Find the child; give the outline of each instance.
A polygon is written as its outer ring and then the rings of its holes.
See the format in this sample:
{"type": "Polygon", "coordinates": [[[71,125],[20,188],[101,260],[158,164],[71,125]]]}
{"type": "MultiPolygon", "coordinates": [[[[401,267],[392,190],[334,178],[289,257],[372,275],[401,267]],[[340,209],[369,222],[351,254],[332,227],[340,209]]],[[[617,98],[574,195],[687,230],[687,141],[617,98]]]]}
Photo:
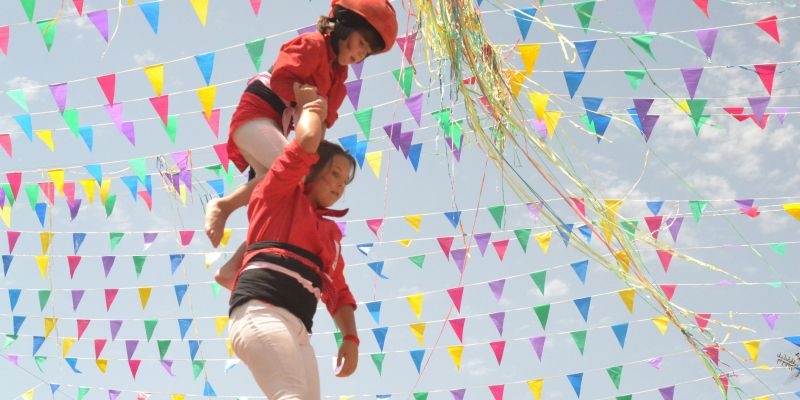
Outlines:
{"type": "MultiPolygon", "coordinates": [[[[224,225],[229,213],[247,204],[250,194],[287,143],[286,137],[291,129],[296,101],[293,84],[297,83],[314,86],[327,101],[327,111],[317,118],[316,113],[309,113],[309,129],[318,129],[324,132],[325,126],[331,127],[338,117],[337,111],[346,96],[347,65],[360,62],[367,56],[388,51],[393,45],[398,31],[395,10],[387,0],[333,0],[330,16],[319,18],[317,32],[303,34],[284,44],[270,73],[259,74],[250,81],[232,118],[227,148],[229,157],[242,172],[249,165],[254,178],[225,197],[209,202],[206,210],[205,230],[213,246],[218,246],[224,232],[224,225]]],[[[215,278],[222,286],[229,288],[235,271],[241,264],[244,247],[240,246],[234,255],[216,274],[215,278]]],[[[309,87],[303,87],[307,91],[314,91],[309,87]]]]}
{"type": "Polygon", "coordinates": [[[249,200],[248,215],[250,222],[247,235],[247,248],[243,266],[234,281],[230,304],[230,340],[237,357],[247,365],[264,394],[271,400],[320,400],[320,388],[316,357],[308,339],[318,299],[322,300],[344,336],[338,355],[339,377],[347,377],[357,368],[359,342],[354,315],[356,304],[343,275],[344,264],[340,251],[341,232],[335,223],[326,217],[342,217],[347,210],[337,211],[328,208],[341,198],[347,185],[353,178],[356,164],[354,159],[338,145],[322,140],[322,130],[300,129],[307,121],[325,114],[324,100],[307,101],[315,92],[305,87],[296,89],[299,103],[303,104],[296,136],[285,148],[262,180],[258,182],[249,200]]]}

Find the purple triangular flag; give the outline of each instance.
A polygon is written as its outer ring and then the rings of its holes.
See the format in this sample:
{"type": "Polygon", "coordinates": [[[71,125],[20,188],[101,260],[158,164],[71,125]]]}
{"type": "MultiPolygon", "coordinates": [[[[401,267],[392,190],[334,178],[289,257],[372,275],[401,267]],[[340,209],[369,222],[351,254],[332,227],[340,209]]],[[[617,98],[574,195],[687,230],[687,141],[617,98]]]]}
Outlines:
{"type": "Polygon", "coordinates": [[[342,237],[345,237],[346,235],[346,226],[347,222],[346,221],[342,221],[340,222],[336,222],[336,224],[340,231],[342,235],[342,237]]]}
{"type": "Polygon", "coordinates": [[[536,353],[539,360],[541,361],[543,352],[543,348],[545,343],[546,337],[544,336],[539,336],[537,337],[532,337],[530,338],[530,342],[534,349],[536,353]]]}
{"type": "Polygon", "coordinates": [[[465,264],[466,249],[456,249],[449,252],[452,256],[456,266],[460,273],[463,273],[465,264]]]}
{"type": "Polygon", "coordinates": [[[192,192],[192,174],[191,170],[186,169],[188,170],[184,170],[179,173],[180,181],[185,185],[189,192],[192,192]]]}
{"type": "Polygon", "coordinates": [[[107,278],[114,264],[115,260],[115,256],[102,256],[101,258],[105,275],[107,278]]]}
{"type": "Polygon", "coordinates": [[[121,320],[110,320],[109,323],[111,333],[112,341],[115,340],[118,333],[122,325],[123,321],[121,320]]]}
{"type": "Polygon", "coordinates": [[[709,60],[712,56],[718,31],[717,28],[709,28],[695,31],[695,34],[704,52],[709,60]]]}
{"type": "Polygon", "coordinates": [[[104,105],[104,107],[108,113],[112,121],[118,130],[122,130],[123,122],[123,103],[114,103],[112,104],[108,104],[104,105]]]}
{"type": "Polygon", "coordinates": [[[754,203],[754,199],[738,199],[734,201],[739,205],[739,207],[745,210],[748,210],[752,208],[754,203]]]}
{"type": "Polygon", "coordinates": [[[635,4],[637,8],[641,18],[647,30],[651,29],[654,8],[655,6],[655,0],[635,0],[635,4]]]}
{"type": "Polygon", "coordinates": [[[657,357],[647,360],[647,361],[652,367],[656,369],[660,369],[662,364],[662,357],[657,357]]]}
{"type": "Polygon", "coordinates": [[[353,106],[353,108],[357,110],[363,81],[360,79],[358,79],[353,81],[347,82],[345,84],[347,96],[353,106]]]}
{"type": "Polygon", "coordinates": [[[175,376],[172,370],[172,366],[173,362],[172,360],[161,360],[161,364],[164,369],[166,370],[169,375],[174,377],[175,376]]]}
{"type": "Polygon", "coordinates": [[[363,61],[358,63],[352,64],[350,65],[357,78],[360,80],[363,69],[364,63],[363,61]]]}
{"type": "Polygon", "coordinates": [[[182,171],[187,169],[189,159],[189,155],[188,151],[181,151],[177,152],[171,153],[171,157],[176,164],[178,168],[182,171]]]}
{"type": "Polygon", "coordinates": [[[405,104],[419,126],[421,122],[422,107],[423,103],[423,94],[421,93],[404,99],[405,104]]]}
{"type": "Polygon", "coordinates": [[[317,30],[317,25],[315,24],[313,25],[311,25],[297,29],[298,36],[305,33],[314,32],[317,30]]]}
{"type": "Polygon", "coordinates": [[[139,342],[138,340],[126,340],[125,343],[127,356],[128,360],[131,360],[133,355],[135,351],[138,346],[139,342]]]}
{"type": "Polygon", "coordinates": [[[103,37],[107,43],[109,39],[108,16],[108,10],[99,10],[87,13],[87,16],[93,24],[103,37]]]}
{"type": "Polygon", "coordinates": [[[691,99],[694,99],[697,87],[698,87],[699,81],[703,72],[703,67],[697,68],[682,68],[681,71],[687,90],[691,99]]]}
{"type": "Polygon", "coordinates": [[[109,389],[108,392],[108,394],[109,400],[117,400],[121,393],[121,391],[113,389],[109,389]]]}
{"type": "Polygon", "coordinates": [[[635,108],[640,121],[644,120],[648,113],[653,103],[654,99],[633,99],[634,107],[635,108]]]}
{"type": "Polygon", "coordinates": [[[548,135],[547,129],[545,121],[534,118],[530,122],[530,124],[533,130],[539,134],[542,139],[547,139],[548,135]]]}
{"type": "Polygon", "coordinates": [[[69,206],[71,220],[75,219],[79,211],[81,204],[81,199],[75,199],[73,203],[68,203],[68,208],[69,206]]]}
{"type": "Polygon", "coordinates": [[[664,400],[673,400],[674,392],[674,386],[672,386],[668,387],[660,388],[659,391],[661,395],[664,400]]]}
{"type": "Polygon", "coordinates": [[[54,84],[49,86],[52,94],[60,112],[63,114],[65,110],[66,106],[67,94],[67,83],[63,83],[59,84],[54,84]]]}
{"type": "Polygon", "coordinates": [[[488,285],[490,288],[495,298],[499,301],[502,296],[502,295],[504,288],[505,283],[505,279],[499,279],[501,280],[497,280],[489,282],[488,285]]]}
{"type": "Polygon", "coordinates": [[[453,400],[463,400],[466,390],[466,389],[461,388],[463,389],[456,389],[450,390],[450,392],[453,398],[453,400]]]}
{"type": "Polygon", "coordinates": [[[496,327],[498,331],[501,336],[503,335],[504,322],[505,316],[505,312],[499,312],[490,314],[488,315],[496,327]]]}
{"type": "Polygon", "coordinates": [[[668,226],[670,233],[672,237],[675,242],[677,241],[678,234],[681,228],[684,217],[677,217],[675,218],[665,218],[665,225],[668,226]]]}
{"type": "Polygon", "coordinates": [[[648,115],[641,121],[642,127],[642,132],[645,138],[646,143],[653,132],[654,127],[659,119],[659,115],[648,115]]]}
{"type": "Polygon", "coordinates": [[[491,233],[480,233],[474,235],[474,238],[477,244],[479,250],[482,256],[485,255],[485,252],[488,246],[489,240],[490,242],[491,233]]]}
{"type": "Polygon", "coordinates": [[[407,160],[411,146],[413,139],[413,131],[409,132],[401,132],[399,139],[399,145],[400,149],[404,155],[407,160]]]}
{"type": "Polygon", "coordinates": [[[749,97],[748,100],[755,119],[756,121],[760,121],[764,115],[768,104],[770,100],[770,97],[749,97]]]}
{"type": "Polygon", "coordinates": [[[144,232],[143,235],[144,246],[144,250],[147,250],[152,244],[155,240],[159,233],[155,232],[144,232]]]}
{"type": "Polygon", "coordinates": [[[789,109],[788,107],[775,107],[772,111],[772,112],[779,120],[781,124],[783,124],[788,113],[789,109]]]}
{"type": "Polygon", "coordinates": [[[80,303],[85,292],[85,290],[79,289],[72,289],[71,292],[73,311],[76,311],[77,308],[80,303]]]}
{"type": "Polygon", "coordinates": [[[531,216],[533,223],[536,223],[540,217],[541,213],[540,209],[541,208],[537,207],[537,204],[531,203],[527,203],[527,207],[531,216]]]}
{"type": "Polygon", "coordinates": [[[763,313],[762,316],[767,324],[769,326],[770,330],[774,330],[776,325],[776,323],[779,317],[779,315],[774,313],[763,313]]]}
{"type": "Polygon", "coordinates": [[[126,138],[128,139],[131,144],[135,146],[135,130],[134,123],[129,121],[127,121],[122,123],[121,131],[126,138]]]}
{"type": "Polygon", "coordinates": [[[399,150],[401,129],[402,122],[397,122],[384,126],[383,128],[386,133],[389,137],[395,148],[399,150]]]}

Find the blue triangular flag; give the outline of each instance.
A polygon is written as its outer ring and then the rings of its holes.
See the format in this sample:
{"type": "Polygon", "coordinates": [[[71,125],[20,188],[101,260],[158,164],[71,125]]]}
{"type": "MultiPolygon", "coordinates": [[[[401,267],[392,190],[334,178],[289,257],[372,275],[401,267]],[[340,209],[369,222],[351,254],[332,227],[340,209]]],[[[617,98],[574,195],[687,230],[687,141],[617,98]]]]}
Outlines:
{"type": "Polygon", "coordinates": [[[571,264],[571,266],[574,271],[583,284],[587,283],[586,282],[586,276],[589,259],[577,262],[571,264]]]}
{"type": "Polygon", "coordinates": [[[159,18],[160,6],[160,0],[146,3],[140,3],[139,6],[143,14],[150,26],[154,33],[158,33],[159,18]]]}
{"type": "Polygon", "coordinates": [[[215,54],[214,52],[211,52],[203,54],[197,55],[196,54],[195,59],[205,81],[206,85],[210,85],[210,81],[214,66],[215,54]]]}
{"type": "Polygon", "coordinates": [[[201,340],[189,340],[190,357],[192,361],[194,361],[197,353],[202,342],[201,340]]]}
{"type": "Polygon", "coordinates": [[[21,294],[21,289],[8,289],[9,300],[10,304],[11,311],[13,312],[18,302],[19,298],[21,294]]]}
{"type": "Polygon", "coordinates": [[[388,331],[389,327],[381,327],[377,328],[373,328],[372,331],[378,345],[381,351],[382,352],[383,352],[385,341],[388,331]]]}
{"type": "Polygon", "coordinates": [[[185,254],[170,254],[171,273],[174,275],[175,272],[182,262],[184,260],[185,254]]]}
{"type": "Polygon", "coordinates": [[[449,212],[445,212],[444,214],[453,227],[453,228],[457,228],[460,220],[461,212],[462,211],[451,211],[449,212]]]}
{"type": "Polygon", "coordinates": [[[187,332],[193,321],[193,319],[178,319],[179,327],[181,336],[181,340],[183,340],[184,339],[187,332]]]}
{"type": "Polygon", "coordinates": [[[45,337],[41,336],[33,336],[33,348],[32,355],[35,355],[41,347],[45,340],[45,337]]]}
{"type": "Polygon", "coordinates": [[[422,358],[423,360],[425,354],[425,350],[424,349],[421,349],[417,350],[413,350],[409,351],[409,353],[415,365],[415,366],[419,373],[421,370],[421,366],[422,358]]]}
{"type": "Polygon", "coordinates": [[[37,216],[42,227],[44,227],[47,209],[47,204],[45,203],[37,203],[35,206],[35,212],[37,216]]]}
{"type": "Polygon", "coordinates": [[[79,134],[90,151],[94,150],[93,149],[93,128],[90,126],[83,126],[79,128],[79,134]]]}
{"type": "Polygon", "coordinates": [[[384,265],[384,261],[376,261],[378,262],[374,262],[368,263],[368,265],[380,278],[385,279],[389,279],[388,277],[382,274],[382,269],[384,265]]]}
{"type": "Polygon", "coordinates": [[[152,197],[153,188],[152,187],[152,176],[150,175],[146,175],[144,183],[145,188],[150,196],[152,197]]]}
{"type": "Polygon", "coordinates": [[[207,182],[215,191],[220,198],[224,197],[225,193],[224,192],[224,180],[220,178],[221,179],[217,179],[209,180],[207,182]]]}
{"type": "Polygon", "coordinates": [[[528,33],[534,17],[536,13],[537,9],[533,7],[525,8],[514,10],[514,14],[523,40],[525,39],[528,33]]]}
{"type": "Polygon", "coordinates": [[[570,239],[570,235],[572,232],[574,225],[575,224],[563,224],[559,227],[558,232],[561,237],[563,241],[565,246],[569,246],[568,245],[570,239]]]}
{"type": "Polygon", "coordinates": [[[357,244],[356,246],[357,250],[366,256],[368,256],[368,255],[374,244],[375,243],[363,243],[361,244],[357,244]]]}
{"type": "Polygon", "coordinates": [[[611,327],[621,347],[624,348],[627,333],[628,329],[628,323],[621,323],[623,324],[612,325],[611,327]]]}
{"type": "Polygon", "coordinates": [[[26,320],[26,316],[13,316],[13,332],[14,336],[18,335],[18,333],[22,325],[25,321],[26,320]]]}
{"type": "Polygon", "coordinates": [[[86,233],[80,232],[74,232],[73,235],[73,245],[74,253],[76,256],[80,248],[86,237],[86,233]]]}
{"type": "Polygon", "coordinates": [[[660,200],[656,201],[647,201],[647,204],[646,202],[648,208],[654,216],[658,215],[663,205],[664,201],[663,200],[660,200]]]}
{"type": "Polygon", "coordinates": [[[419,166],[419,162],[423,143],[416,143],[409,147],[408,154],[408,158],[412,165],[412,166],[416,172],[419,166]]]}
{"type": "Polygon", "coordinates": [[[186,293],[188,288],[188,284],[179,284],[174,286],[174,288],[178,304],[180,306],[183,298],[186,293]]]}
{"type": "Polygon", "coordinates": [[[356,154],[356,146],[358,142],[358,138],[357,134],[354,134],[338,138],[342,148],[352,155],[356,154]]]}
{"type": "Polygon", "coordinates": [[[351,155],[353,155],[358,163],[360,169],[362,168],[365,160],[366,150],[367,152],[368,141],[358,141],[355,148],[355,153],[351,155]]]}
{"type": "Polygon", "coordinates": [[[597,97],[582,97],[582,102],[583,100],[584,107],[587,111],[587,116],[589,111],[594,112],[598,111],[601,104],[602,104],[603,98],[597,97]]]}
{"type": "Polygon", "coordinates": [[[138,200],[137,199],[138,183],[138,176],[122,176],[121,179],[128,189],[133,197],[134,201],[138,200]]]}
{"type": "Polygon", "coordinates": [[[2,259],[3,265],[4,276],[6,276],[13,260],[14,256],[12,255],[2,255],[2,259]]]}
{"type": "Polygon", "coordinates": [[[575,374],[566,375],[573,388],[577,396],[580,397],[583,373],[577,373],[575,374]]]}
{"type": "Polygon", "coordinates": [[[380,324],[380,319],[381,301],[377,301],[373,302],[365,303],[370,314],[377,324],[380,324]]]}
{"type": "Polygon", "coordinates": [[[640,119],[638,115],[638,111],[634,108],[629,108],[627,110],[632,120],[642,134],[644,134],[644,130],[640,119]]]}
{"type": "Polygon", "coordinates": [[[53,394],[59,389],[60,385],[61,384],[51,383],[50,382],[51,394],[53,394]]]}
{"type": "Polygon", "coordinates": [[[102,185],[102,177],[103,175],[102,170],[102,166],[98,164],[93,164],[89,165],[85,165],[84,167],[89,173],[96,181],[98,185],[102,185]]]}
{"type": "Polygon", "coordinates": [[[587,243],[591,241],[592,236],[592,232],[590,227],[586,225],[584,225],[580,227],[579,226],[578,230],[583,236],[587,243]]]}
{"type": "Polygon", "coordinates": [[[588,317],[591,301],[591,297],[586,297],[584,298],[575,299],[574,302],[580,313],[585,321],[588,322],[588,317]]]}
{"type": "Polygon", "coordinates": [[[578,41],[574,42],[575,46],[584,69],[586,69],[588,63],[591,57],[595,47],[597,40],[592,40],[590,41],[578,41]]]}
{"type": "Polygon", "coordinates": [[[800,336],[793,336],[789,337],[785,337],[786,340],[798,346],[800,346],[800,336]]]}
{"type": "Polygon", "coordinates": [[[203,396],[211,397],[215,397],[217,396],[213,388],[210,383],[206,380],[205,383],[203,392],[203,396]]]}
{"type": "Polygon", "coordinates": [[[569,93],[572,99],[580,86],[583,79],[585,75],[585,71],[564,71],[563,73],[569,93]]]}
{"type": "Polygon", "coordinates": [[[34,140],[33,139],[33,134],[31,116],[27,114],[12,116],[24,132],[30,141],[34,140]]]}
{"type": "Polygon", "coordinates": [[[69,358],[65,358],[65,360],[70,367],[74,373],[82,373],[81,371],[77,369],[77,363],[78,359],[76,358],[71,358],[67,357],[69,358]]]}

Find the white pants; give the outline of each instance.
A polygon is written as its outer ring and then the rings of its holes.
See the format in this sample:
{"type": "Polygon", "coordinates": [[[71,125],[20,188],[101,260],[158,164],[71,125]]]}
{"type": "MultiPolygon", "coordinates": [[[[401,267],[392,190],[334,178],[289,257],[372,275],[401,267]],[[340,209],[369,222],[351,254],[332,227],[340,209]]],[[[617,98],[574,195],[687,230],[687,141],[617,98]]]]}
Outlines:
{"type": "Polygon", "coordinates": [[[257,176],[263,176],[273,163],[282,153],[284,148],[288,143],[287,139],[283,134],[282,129],[278,127],[276,123],[270,119],[262,118],[258,118],[247,122],[238,127],[233,137],[235,143],[246,162],[252,167],[257,176]]]}
{"type": "Polygon", "coordinates": [[[256,300],[250,301],[234,309],[230,319],[230,337],[232,348],[239,359],[249,368],[257,383],[269,400],[320,400],[320,390],[319,375],[315,353],[310,343],[309,336],[301,320],[285,309],[256,300]]]}

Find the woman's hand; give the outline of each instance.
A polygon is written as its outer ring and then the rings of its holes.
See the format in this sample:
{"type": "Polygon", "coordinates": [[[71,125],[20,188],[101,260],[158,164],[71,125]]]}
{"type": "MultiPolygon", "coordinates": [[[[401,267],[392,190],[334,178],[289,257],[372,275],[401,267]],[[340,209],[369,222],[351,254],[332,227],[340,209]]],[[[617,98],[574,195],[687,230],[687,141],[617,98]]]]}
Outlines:
{"type": "Polygon", "coordinates": [[[358,360],[358,346],[354,341],[348,340],[343,340],[338,352],[337,365],[338,372],[336,374],[337,377],[347,377],[353,374],[357,368],[358,360]]]}
{"type": "Polygon", "coordinates": [[[311,102],[320,98],[317,87],[311,85],[294,82],[293,87],[296,102],[298,108],[301,108],[307,104],[311,102]]]}

